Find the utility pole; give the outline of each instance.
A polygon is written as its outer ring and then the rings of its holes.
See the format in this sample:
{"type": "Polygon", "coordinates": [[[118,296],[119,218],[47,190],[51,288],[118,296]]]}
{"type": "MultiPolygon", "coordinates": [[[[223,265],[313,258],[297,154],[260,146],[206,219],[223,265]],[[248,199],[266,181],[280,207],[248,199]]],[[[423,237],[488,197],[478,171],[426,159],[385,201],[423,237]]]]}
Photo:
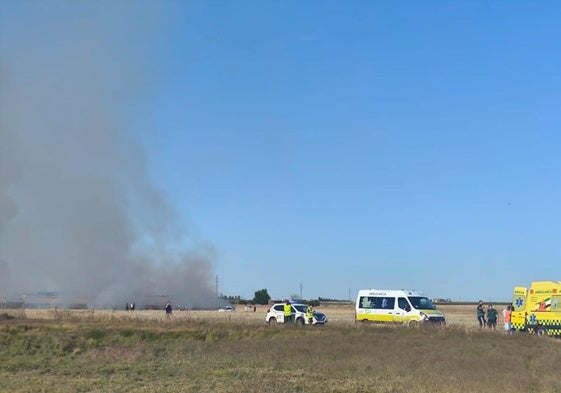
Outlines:
{"type": "Polygon", "coordinates": [[[217,309],[219,306],[219,296],[218,287],[219,279],[217,274],[215,278],[215,283],[216,299],[217,305],[216,303],[217,309]]]}

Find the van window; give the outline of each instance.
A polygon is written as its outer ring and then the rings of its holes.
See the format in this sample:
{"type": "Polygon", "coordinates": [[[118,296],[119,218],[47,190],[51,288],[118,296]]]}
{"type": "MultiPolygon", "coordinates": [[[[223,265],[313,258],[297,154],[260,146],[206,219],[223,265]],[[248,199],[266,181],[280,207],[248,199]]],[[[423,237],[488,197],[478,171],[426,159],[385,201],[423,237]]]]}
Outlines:
{"type": "Polygon", "coordinates": [[[409,303],[408,303],[406,298],[402,297],[398,298],[398,307],[403,310],[409,310],[411,309],[409,303]]]}
{"type": "Polygon", "coordinates": [[[359,302],[359,307],[362,308],[367,309],[374,308],[374,299],[373,297],[361,296],[359,302]]]}
{"type": "Polygon", "coordinates": [[[559,295],[555,295],[553,296],[552,297],[551,306],[551,310],[554,311],[556,311],[561,310],[561,296],[559,295]]]}
{"type": "Polygon", "coordinates": [[[366,309],[394,309],[395,301],[395,297],[385,297],[363,296],[365,297],[360,297],[359,302],[359,307],[366,309]]]}
{"type": "Polygon", "coordinates": [[[436,308],[427,297],[418,297],[412,296],[407,298],[409,299],[409,300],[415,309],[421,309],[432,310],[436,309],[436,308]]]}
{"type": "Polygon", "coordinates": [[[395,304],[395,298],[393,297],[377,297],[375,302],[374,308],[379,309],[393,309],[395,304]]]}

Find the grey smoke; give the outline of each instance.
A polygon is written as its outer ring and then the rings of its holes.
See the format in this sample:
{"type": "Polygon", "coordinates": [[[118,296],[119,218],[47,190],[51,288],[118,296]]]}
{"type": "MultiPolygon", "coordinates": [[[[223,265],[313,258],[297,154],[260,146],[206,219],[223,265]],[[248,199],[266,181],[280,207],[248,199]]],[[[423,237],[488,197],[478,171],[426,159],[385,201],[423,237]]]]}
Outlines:
{"type": "Polygon", "coordinates": [[[3,8],[0,14],[0,106],[0,293],[21,293],[39,291],[54,291],[85,297],[96,303],[124,302],[147,295],[172,295],[175,302],[203,306],[215,301],[212,286],[213,247],[197,239],[190,239],[189,250],[184,246],[178,251],[176,242],[185,241],[185,233],[162,192],[153,186],[148,177],[146,159],[134,131],[131,116],[141,111],[134,105],[145,104],[158,79],[147,70],[153,69],[148,50],[162,38],[160,30],[165,15],[155,2],[53,2],[13,3],[15,10],[3,8]]]}

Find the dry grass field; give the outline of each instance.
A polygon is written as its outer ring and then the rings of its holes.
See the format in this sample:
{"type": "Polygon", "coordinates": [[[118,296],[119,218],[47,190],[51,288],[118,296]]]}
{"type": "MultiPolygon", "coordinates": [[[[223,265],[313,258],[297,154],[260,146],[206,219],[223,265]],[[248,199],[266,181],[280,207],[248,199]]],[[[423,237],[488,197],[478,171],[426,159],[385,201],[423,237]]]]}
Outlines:
{"type": "MultiPolygon", "coordinates": [[[[24,310],[4,310],[13,317],[24,317],[29,320],[71,320],[75,319],[86,320],[139,320],[167,321],[164,311],[152,310],[137,310],[133,311],[117,310],[80,310],[30,309],[24,310]]],[[[173,311],[172,320],[177,322],[198,321],[220,321],[229,323],[258,324],[263,324],[268,307],[259,305],[255,311],[244,311],[242,305],[233,312],[219,312],[215,310],[205,310],[173,311]]],[[[468,327],[477,325],[474,309],[475,305],[452,305],[442,304],[437,307],[446,315],[448,325],[468,327]]],[[[355,324],[354,317],[354,305],[345,303],[341,305],[318,306],[316,310],[323,312],[328,316],[330,325],[342,326],[355,324]]]]}
{"type": "Polygon", "coordinates": [[[258,307],[256,312],[239,310],[232,312],[204,311],[175,311],[169,320],[163,311],[75,310],[14,310],[0,312],[0,392],[292,392],[475,392],[499,390],[515,393],[546,393],[561,392],[559,369],[561,354],[561,340],[519,333],[507,336],[499,328],[496,332],[478,329],[473,306],[438,305],[447,316],[448,327],[435,329],[355,324],[352,306],[330,306],[317,308],[328,315],[329,326],[267,326],[264,321],[266,307],[258,307]]]}

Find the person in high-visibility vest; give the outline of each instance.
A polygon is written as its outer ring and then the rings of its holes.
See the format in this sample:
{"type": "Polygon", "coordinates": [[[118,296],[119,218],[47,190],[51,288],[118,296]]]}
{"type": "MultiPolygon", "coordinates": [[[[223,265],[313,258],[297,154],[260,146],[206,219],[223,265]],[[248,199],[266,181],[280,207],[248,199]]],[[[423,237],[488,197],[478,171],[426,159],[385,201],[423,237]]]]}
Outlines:
{"type": "Polygon", "coordinates": [[[289,301],[288,300],[284,306],[284,323],[287,323],[292,321],[292,307],[289,301]]]}
{"type": "Polygon", "coordinates": [[[308,319],[308,323],[311,324],[313,324],[313,310],[311,305],[308,305],[306,312],[306,318],[308,319]]]}

